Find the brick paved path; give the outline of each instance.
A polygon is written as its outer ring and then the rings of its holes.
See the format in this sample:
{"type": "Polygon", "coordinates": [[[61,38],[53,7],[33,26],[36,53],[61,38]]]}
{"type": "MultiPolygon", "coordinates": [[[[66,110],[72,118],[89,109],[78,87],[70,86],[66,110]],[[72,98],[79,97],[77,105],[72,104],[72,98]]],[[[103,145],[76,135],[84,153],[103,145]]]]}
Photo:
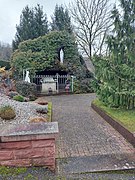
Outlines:
{"type": "Polygon", "coordinates": [[[134,148],[116,131],[94,111],[91,107],[91,101],[95,98],[95,94],[85,94],[81,95],[66,95],[49,97],[44,99],[50,99],[53,103],[53,121],[58,121],[60,134],[59,136],[57,148],[57,157],[61,158],[66,157],[90,156],[94,155],[107,154],[130,153],[134,153],[134,148]]]}

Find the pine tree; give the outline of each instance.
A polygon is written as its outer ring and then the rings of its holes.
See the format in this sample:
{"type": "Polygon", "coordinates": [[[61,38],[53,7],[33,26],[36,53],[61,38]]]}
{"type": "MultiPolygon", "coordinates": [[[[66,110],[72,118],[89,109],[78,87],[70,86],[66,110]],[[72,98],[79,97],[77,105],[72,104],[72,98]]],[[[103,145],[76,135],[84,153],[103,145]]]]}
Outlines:
{"type": "Polygon", "coordinates": [[[69,15],[68,9],[66,8],[64,9],[63,5],[59,6],[57,4],[55,8],[54,15],[52,17],[51,29],[53,30],[62,31],[63,31],[63,30],[68,32],[71,33],[72,33],[72,30],[71,19],[69,15]]]}
{"type": "Polygon", "coordinates": [[[127,109],[131,109],[135,108],[135,7],[134,0],[121,0],[120,3],[122,10],[122,14],[121,16],[117,8],[115,6],[112,12],[112,17],[114,21],[114,24],[113,35],[108,36],[107,40],[109,51],[109,57],[98,57],[94,62],[96,69],[96,79],[97,77],[96,89],[97,93],[102,101],[109,105],[117,107],[126,107],[127,109]]]}
{"type": "Polygon", "coordinates": [[[16,26],[16,31],[15,38],[12,43],[13,50],[17,49],[20,42],[25,41],[23,40],[33,39],[46,34],[48,31],[48,23],[46,14],[43,13],[43,7],[40,7],[39,3],[34,9],[27,6],[24,8],[20,17],[20,21],[19,25],[16,26]]]}
{"type": "Polygon", "coordinates": [[[38,4],[37,7],[35,7],[34,11],[35,9],[34,14],[35,14],[34,19],[35,25],[34,23],[35,29],[34,28],[35,34],[35,35],[34,39],[36,36],[36,38],[40,36],[42,36],[48,33],[48,26],[47,15],[43,13],[43,7],[38,4]]]}

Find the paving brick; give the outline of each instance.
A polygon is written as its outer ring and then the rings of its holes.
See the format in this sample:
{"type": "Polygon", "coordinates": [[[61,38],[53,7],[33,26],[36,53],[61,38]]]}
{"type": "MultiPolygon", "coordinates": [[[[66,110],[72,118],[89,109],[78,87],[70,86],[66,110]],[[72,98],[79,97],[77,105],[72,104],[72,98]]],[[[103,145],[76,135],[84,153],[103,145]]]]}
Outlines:
{"type": "Polygon", "coordinates": [[[58,121],[59,125],[59,129],[60,133],[59,138],[57,141],[58,146],[57,148],[59,152],[59,157],[69,157],[88,156],[106,154],[130,153],[134,153],[134,147],[126,141],[121,134],[120,134],[114,129],[91,108],[91,101],[96,98],[94,94],[81,94],[83,95],[59,96],[55,96],[46,98],[47,101],[51,100],[53,104],[53,120],[58,121]],[[74,147],[77,143],[76,149],[74,147]]]}

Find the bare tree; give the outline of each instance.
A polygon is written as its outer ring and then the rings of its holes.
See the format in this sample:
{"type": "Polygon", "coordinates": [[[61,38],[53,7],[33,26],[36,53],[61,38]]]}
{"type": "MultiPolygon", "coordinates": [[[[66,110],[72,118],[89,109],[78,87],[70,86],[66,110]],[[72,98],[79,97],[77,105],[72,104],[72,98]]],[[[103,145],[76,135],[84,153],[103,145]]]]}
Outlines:
{"type": "Polygon", "coordinates": [[[70,10],[72,17],[74,21],[75,27],[75,31],[77,38],[79,46],[84,53],[91,59],[92,54],[95,53],[101,54],[103,49],[105,38],[108,31],[111,25],[110,14],[111,13],[110,9],[109,0],[74,0],[70,5],[70,10]]]}

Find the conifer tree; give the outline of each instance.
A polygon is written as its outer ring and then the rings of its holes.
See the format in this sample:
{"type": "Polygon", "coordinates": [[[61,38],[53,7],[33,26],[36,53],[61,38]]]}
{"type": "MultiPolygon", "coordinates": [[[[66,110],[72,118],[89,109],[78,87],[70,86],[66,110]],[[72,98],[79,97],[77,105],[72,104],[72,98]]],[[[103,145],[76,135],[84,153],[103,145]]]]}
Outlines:
{"type": "Polygon", "coordinates": [[[16,26],[16,31],[15,38],[12,43],[13,50],[17,49],[20,42],[24,41],[25,40],[37,38],[37,37],[45,35],[48,31],[48,23],[46,14],[43,13],[43,7],[38,4],[37,5],[35,8],[30,8],[27,6],[24,8],[20,17],[20,21],[19,25],[16,26]]]}
{"type": "Polygon", "coordinates": [[[108,36],[107,40],[109,51],[109,57],[96,57],[94,62],[96,71],[95,73],[97,80],[95,84],[97,94],[99,95],[100,99],[108,105],[118,107],[123,107],[128,109],[132,109],[135,108],[135,5],[134,0],[120,0],[120,4],[122,9],[122,13],[120,14],[118,9],[115,6],[112,12],[112,16],[114,24],[113,35],[108,36]]]}
{"type": "Polygon", "coordinates": [[[56,5],[54,13],[52,17],[51,29],[54,30],[62,31],[66,31],[70,33],[72,33],[72,30],[71,19],[69,15],[68,9],[63,7],[63,5],[60,6],[56,5]]]}

